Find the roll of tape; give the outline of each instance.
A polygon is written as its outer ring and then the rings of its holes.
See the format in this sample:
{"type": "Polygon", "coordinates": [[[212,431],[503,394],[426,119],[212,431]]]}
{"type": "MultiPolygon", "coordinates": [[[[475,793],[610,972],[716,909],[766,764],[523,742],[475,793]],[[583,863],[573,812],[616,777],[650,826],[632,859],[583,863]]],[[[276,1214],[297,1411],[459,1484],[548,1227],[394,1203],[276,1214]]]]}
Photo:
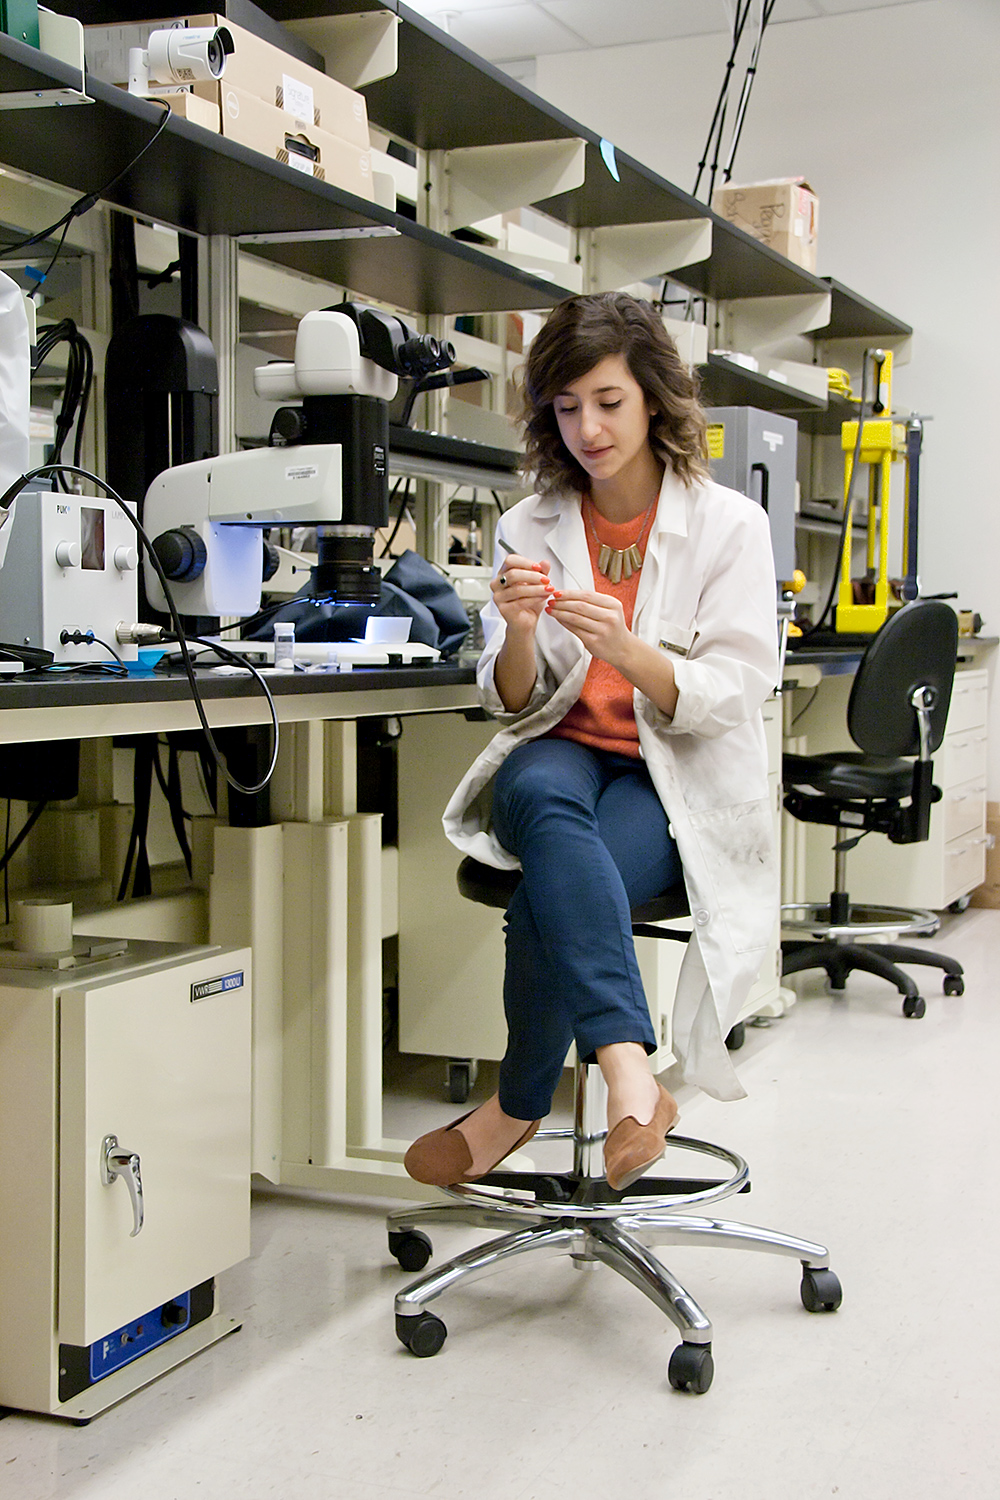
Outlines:
{"type": "Polygon", "coordinates": [[[72,903],[42,900],[22,900],[14,903],[13,918],[13,938],[15,950],[28,953],[51,954],[67,952],[72,949],[72,930],[73,908],[72,903]]]}

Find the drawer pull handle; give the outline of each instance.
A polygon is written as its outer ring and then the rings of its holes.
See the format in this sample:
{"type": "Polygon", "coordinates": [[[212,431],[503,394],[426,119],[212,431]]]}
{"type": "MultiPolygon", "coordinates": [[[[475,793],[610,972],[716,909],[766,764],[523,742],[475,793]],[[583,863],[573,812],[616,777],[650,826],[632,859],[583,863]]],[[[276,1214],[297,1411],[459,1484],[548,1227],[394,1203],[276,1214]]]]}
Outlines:
{"type": "Polygon", "coordinates": [[[972,849],[977,847],[986,846],[992,848],[995,843],[994,835],[988,834],[984,836],[967,842],[959,849],[949,850],[949,857],[953,858],[960,857],[972,849]]]}
{"type": "Polygon", "coordinates": [[[144,1219],[144,1207],[140,1158],[138,1154],[120,1148],[117,1136],[109,1135],[104,1138],[102,1145],[101,1170],[102,1183],[106,1186],[111,1186],[119,1176],[124,1180],[130,1196],[133,1215],[133,1227],[129,1237],[135,1237],[142,1230],[144,1219]]]}

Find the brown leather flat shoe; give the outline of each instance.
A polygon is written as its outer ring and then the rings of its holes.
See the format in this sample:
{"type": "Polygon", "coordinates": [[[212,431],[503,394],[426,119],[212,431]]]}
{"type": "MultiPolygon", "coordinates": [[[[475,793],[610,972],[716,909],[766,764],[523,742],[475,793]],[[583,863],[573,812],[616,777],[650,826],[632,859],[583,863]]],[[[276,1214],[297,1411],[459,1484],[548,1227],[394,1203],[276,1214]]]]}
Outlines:
{"type": "Polygon", "coordinates": [[[632,1116],[624,1117],[607,1136],[604,1148],[605,1174],[609,1186],[617,1192],[625,1189],[640,1176],[664,1154],[666,1136],[678,1121],[679,1113],[677,1102],[659,1083],[659,1099],[649,1124],[642,1125],[632,1116]]]}
{"type": "Polygon", "coordinates": [[[414,1180],[431,1186],[446,1187],[465,1182],[474,1182],[494,1170],[499,1163],[528,1142],[538,1130],[541,1120],[532,1122],[522,1136],[489,1167],[482,1173],[471,1174],[472,1156],[468,1143],[457,1127],[475,1111],[470,1111],[448,1126],[441,1127],[417,1139],[406,1152],[403,1165],[406,1171],[414,1180]]]}

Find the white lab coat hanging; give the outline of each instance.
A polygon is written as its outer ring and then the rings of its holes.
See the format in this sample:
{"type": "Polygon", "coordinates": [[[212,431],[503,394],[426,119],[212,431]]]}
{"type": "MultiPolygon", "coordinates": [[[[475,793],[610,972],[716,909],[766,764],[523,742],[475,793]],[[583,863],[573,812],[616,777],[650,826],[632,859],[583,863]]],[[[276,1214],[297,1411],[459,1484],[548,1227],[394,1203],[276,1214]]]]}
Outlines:
{"type": "MultiPolygon", "coordinates": [[[[672,720],[636,689],[633,700],[640,747],[677,844],[693,919],[693,939],[685,950],[673,1010],[673,1047],[686,1079],[720,1100],[745,1096],[723,1042],[750,992],[777,921],[778,896],[762,707],[776,686],[778,669],[774,571],[767,518],[756,503],[713,482],[687,487],[669,471],[665,474],[641,574],[632,627],[636,635],[672,656],[679,696],[672,720]]],[[[492,602],[481,612],[486,641],[477,674],[482,704],[503,726],[465,775],[443,815],[446,835],[461,851],[498,868],[518,868],[518,861],[497,841],[490,824],[491,783],[500,764],[517,744],[545,733],[560,721],[579,695],[592,658],[580,641],[545,613],[536,631],[537,680],[530,701],[520,714],[507,714],[493,684],[493,667],[504,638],[505,623],[492,602]]],[[[556,589],[594,589],[593,576],[578,497],[529,497],[504,513],[497,532],[512,551],[534,560],[550,559],[550,578],[556,589]]]]}

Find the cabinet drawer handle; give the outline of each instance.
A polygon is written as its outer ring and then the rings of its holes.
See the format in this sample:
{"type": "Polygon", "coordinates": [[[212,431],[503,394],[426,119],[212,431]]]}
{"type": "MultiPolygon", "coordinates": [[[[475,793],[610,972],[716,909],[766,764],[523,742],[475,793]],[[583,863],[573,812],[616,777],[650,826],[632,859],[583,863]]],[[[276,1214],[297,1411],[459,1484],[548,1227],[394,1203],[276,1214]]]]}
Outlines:
{"type": "Polygon", "coordinates": [[[133,1227],[129,1237],[135,1237],[142,1230],[144,1219],[144,1208],[140,1156],[136,1153],[120,1148],[117,1136],[109,1135],[103,1138],[101,1162],[101,1178],[104,1186],[111,1186],[119,1176],[125,1181],[131,1200],[133,1215],[133,1227]]]}
{"type": "Polygon", "coordinates": [[[959,849],[949,850],[949,857],[960,857],[971,849],[982,846],[993,847],[995,842],[994,835],[988,834],[979,838],[967,842],[959,849]]]}

